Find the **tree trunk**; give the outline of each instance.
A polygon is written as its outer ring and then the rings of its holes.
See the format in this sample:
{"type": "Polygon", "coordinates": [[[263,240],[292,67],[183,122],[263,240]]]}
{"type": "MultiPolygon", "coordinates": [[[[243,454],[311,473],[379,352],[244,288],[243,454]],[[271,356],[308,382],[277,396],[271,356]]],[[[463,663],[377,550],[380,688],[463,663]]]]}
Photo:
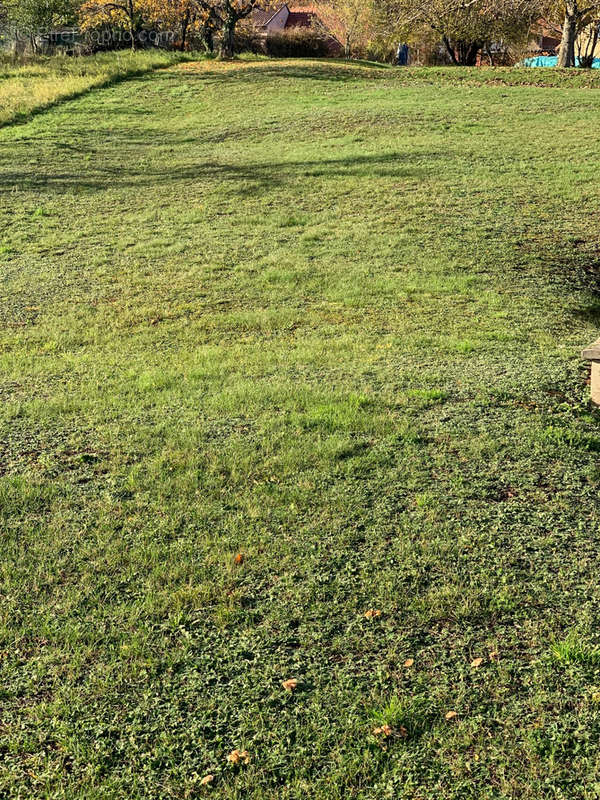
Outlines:
{"type": "Polygon", "coordinates": [[[127,5],[127,11],[129,32],[131,39],[131,48],[132,52],[135,52],[136,48],[135,25],[134,24],[134,13],[133,0],[128,0],[127,5]]]}
{"type": "Polygon", "coordinates": [[[345,39],[345,57],[346,59],[350,59],[351,48],[350,45],[351,44],[350,40],[350,36],[347,32],[345,39]]]}
{"type": "Polygon", "coordinates": [[[558,62],[558,67],[562,68],[575,67],[575,43],[577,35],[578,9],[576,0],[566,4],[565,17],[563,25],[562,37],[559,51],[558,62]]]}
{"type": "Polygon", "coordinates": [[[234,52],[234,40],[236,20],[234,17],[228,16],[223,24],[221,45],[219,57],[228,59],[233,58],[234,52]]]}
{"type": "Polygon", "coordinates": [[[461,49],[461,57],[460,61],[461,65],[471,67],[476,66],[478,54],[481,49],[481,44],[478,42],[472,42],[468,43],[464,43],[461,49]]]}
{"type": "Polygon", "coordinates": [[[443,42],[452,61],[456,66],[459,63],[457,59],[455,51],[450,42],[448,38],[445,35],[443,38],[443,42]]]}
{"type": "Polygon", "coordinates": [[[190,14],[187,10],[182,20],[181,29],[181,40],[180,51],[183,52],[185,51],[186,39],[187,31],[190,20],[190,14]]]}
{"type": "Polygon", "coordinates": [[[451,58],[453,64],[459,66],[467,66],[471,67],[476,65],[479,52],[483,46],[481,42],[458,41],[453,45],[447,37],[443,37],[444,44],[451,58]]]}
{"type": "Polygon", "coordinates": [[[205,25],[202,30],[201,38],[202,38],[203,45],[206,51],[207,52],[213,54],[214,50],[213,30],[211,29],[209,25],[205,25]]]}
{"type": "Polygon", "coordinates": [[[591,32],[588,30],[584,46],[583,43],[583,36],[580,36],[577,43],[577,47],[578,67],[583,68],[592,69],[595,59],[595,55],[600,33],[600,27],[598,23],[594,23],[591,32]]]}

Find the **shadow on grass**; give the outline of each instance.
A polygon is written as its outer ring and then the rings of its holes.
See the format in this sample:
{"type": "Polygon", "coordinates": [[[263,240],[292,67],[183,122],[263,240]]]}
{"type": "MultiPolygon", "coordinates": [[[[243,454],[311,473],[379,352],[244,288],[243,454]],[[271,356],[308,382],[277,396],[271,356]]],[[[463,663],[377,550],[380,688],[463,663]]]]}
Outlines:
{"type": "Polygon", "coordinates": [[[394,152],[380,155],[359,155],[337,158],[302,161],[275,161],[241,165],[211,161],[203,161],[184,167],[172,167],[166,164],[163,171],[117,166],[113,167],[96,165],[81,172],[64,172],[48,174],[19,172],[6,172],[2,174],[2,185],[7,192],[16,185],[21,189],[52,192],[78,191],[82,190],[103,191],[109,188],[148,187],[199,181],[221,181],[239,185],[241,191],[247,193],[249,182],[255,191],[262,190],[269,191],[290,181],[308,178],[362,177],[367,178],[384,177],[424,179],[435,167],[434,162],[444,157],[443,153],[428,153],[428,164],[411,164],[411,155],[394,152]]]}
{"type": "Polygon", "coordinates": [[[572,239],[557,232],[553,238],[534,238],[524,246],[524,251],[532,262],[536,264],[538,271],[545,285],[554,287],[560,293],[576,291],[587,299],[586,304],[572,309],[572,316],[580,321],[600,327],[600,245],[595,237],[572,239]]]}

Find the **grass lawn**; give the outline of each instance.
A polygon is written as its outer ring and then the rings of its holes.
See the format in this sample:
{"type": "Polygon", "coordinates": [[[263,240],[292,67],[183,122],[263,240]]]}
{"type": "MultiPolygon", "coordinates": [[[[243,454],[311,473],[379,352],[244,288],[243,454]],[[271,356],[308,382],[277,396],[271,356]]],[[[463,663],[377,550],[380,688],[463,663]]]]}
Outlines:
{"type": "Polygon", "coordinates": [[[587,372],[578,352],[599,335],[599,78],[582,72],[398,70],[317,61],[181,64],[92,92],[0,131],[0,531],[0,797],[5,798],[140,798],[365,799],[599,798],[600,794],[599,418],[588,406],[587,372]],[[249,751],[249,764],[226,761],[232,750],[249,751]]]}
{"type": "Polygon", "coordinates": [[[84,58],[60,57],[49,57],[20,62],[0,53],[0,126],[19,120],[25,119],[33,112],[38,112],[62,100],[80,95],[92,89],[109,85],[135,75],[139,75],[187,59],[186,55],[174,52],[152,50],[136,52],[103,53],[84,58]]]}

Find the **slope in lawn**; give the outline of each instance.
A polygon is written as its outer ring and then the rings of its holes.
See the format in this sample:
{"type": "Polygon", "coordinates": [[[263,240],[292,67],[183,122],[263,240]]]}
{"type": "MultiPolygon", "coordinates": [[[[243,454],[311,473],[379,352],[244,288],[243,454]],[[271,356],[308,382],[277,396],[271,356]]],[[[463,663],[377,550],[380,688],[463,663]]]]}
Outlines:
{"type": "Polygon", "coordinates": [[[578,349],[596,337],[600,316],[596,295],[598,134],[598,90],[525,86],[458,84],[461,73],[403,72],[309,62],[182,66],[105,89],[1,132],[0,527],[2,531],[2,795],[8,797],[131,798],[200,796],[202,777],[213,774],[212,791],[224,798],[445,797],[594,797],[600,724],[597,666],[598,420],[590,410],[578,349]],[[233,749],[249,751],[250,764],[225,760],[233,749]]]}
{"type": "Polygon", "coordinates": [[[104,53],[82,57],[41,57],[20,63],[0,53],[0,126],[26,119],[33,113],[51,106],[63,100],[75,97],[92,89],[109,85],[136,75],[140,75],[185,59],[185,54],[153,50],[137,52],[104,53]]]}

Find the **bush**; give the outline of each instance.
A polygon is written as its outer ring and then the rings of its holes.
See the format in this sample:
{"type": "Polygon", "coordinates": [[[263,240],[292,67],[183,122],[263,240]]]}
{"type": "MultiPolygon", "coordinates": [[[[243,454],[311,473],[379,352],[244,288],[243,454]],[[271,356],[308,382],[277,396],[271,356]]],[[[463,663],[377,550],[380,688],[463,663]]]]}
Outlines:
{"type": "Polygon", "coordinates": [[[376,62],[394,64],[396,60],[397,44],[392,44],[388,41],[376,41],[370,41],[365,52],[364,56],[367,60],[376,62]]]}
{"type": "Polygon", "coordinates": [[[339,54],[341,48],[338,42],[331,37],[309,28],[299,28],[277,33],[266,35],[251,31],[239,31],[236,35],[235,48],[237,52],[249,52],[277,57],[291,58],[298,57],[325,57],[339,54]]]}

